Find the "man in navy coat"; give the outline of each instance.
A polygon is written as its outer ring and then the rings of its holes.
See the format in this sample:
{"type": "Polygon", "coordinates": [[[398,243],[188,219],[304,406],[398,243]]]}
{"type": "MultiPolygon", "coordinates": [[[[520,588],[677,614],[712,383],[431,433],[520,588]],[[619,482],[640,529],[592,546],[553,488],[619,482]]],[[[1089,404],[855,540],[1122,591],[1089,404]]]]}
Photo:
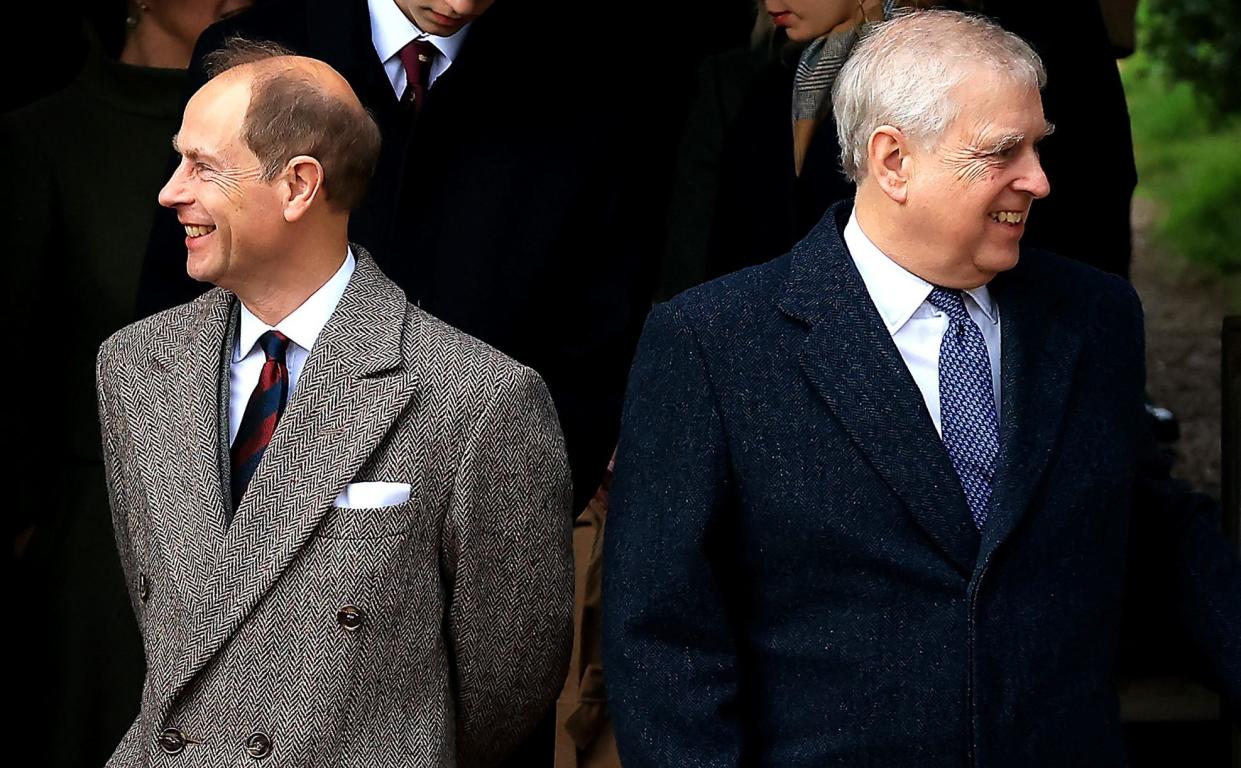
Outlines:
{"type": "Polygon", "coordinates": [[[1149,437],[1143,412],[1144,359],[1141,307],[1129,284],[1090,267],[1018,245],[1033,201],[1049,193],[1036,146],[1051,130],[1040,105],[1043,65],[1026,43],[982,19],[935,10],[899,17],[862,41],[840,74],[833,100],[845,170],[857,184],[856,201],[838,205],[785,257],[696,288],[652,311],[631,373],[605,545],[605,664],[618,742],[625,766],[1119,766],[1125,759],[1112,673],[1125,568],[1154,569],[1177,593],[1177,610],[1230,704],[1241,704],[1241,564],[1192,497],[1134,490],[1149,437]],[[1166,544],[1158,559],[1128,563],[1127,541],[1154,531],[1166,544]]]}

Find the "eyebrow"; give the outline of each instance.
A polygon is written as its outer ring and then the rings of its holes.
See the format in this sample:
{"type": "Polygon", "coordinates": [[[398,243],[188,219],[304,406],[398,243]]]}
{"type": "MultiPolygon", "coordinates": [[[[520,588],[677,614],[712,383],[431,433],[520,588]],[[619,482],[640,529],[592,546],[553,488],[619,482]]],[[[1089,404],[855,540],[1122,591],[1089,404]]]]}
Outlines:
{"type": "Polygon", "coordinates": [[[1001,136],[987,144],[985,150],[985,154],[998,154],[1021,144],[1025,139],[1025,133],[1010,133],[1001,136]]]}
{"type": "MultiPolygon", "coordinates": [[[[1001,135],[993,141],[985,143],[984,154],[999,154],[1022,143],[1026,138],[1026,134],[1018,132],[1001,135]]],[[[1051,135],[1055,130],[1055,125],[1049,121],[1045,121],[1043,131],[1034,140],[1036,144],[1051,135]]]]}
{"type": "Polygon", "coordinates": [[[202,159],[214,162],[218,162],[216,158],[209,153],[194,147],[181,147],[179,141],[179,134],[174,134],[171,140],[172,149],[179,155],[194,161],[202,159]]]}

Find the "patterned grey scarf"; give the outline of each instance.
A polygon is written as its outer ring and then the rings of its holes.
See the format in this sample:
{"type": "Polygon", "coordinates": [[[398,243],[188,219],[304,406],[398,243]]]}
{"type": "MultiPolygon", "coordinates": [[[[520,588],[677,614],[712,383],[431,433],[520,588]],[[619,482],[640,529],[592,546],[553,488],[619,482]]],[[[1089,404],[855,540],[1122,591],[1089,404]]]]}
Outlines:
{"type": "MultiPolygon", "coordinates": [[[[811,42],[803,49],[795,70],[792,106],[792,121],[810,120],[817,124],[830,107],[830,96],[835,79],[857,40],[867,24],[863,23],[845,31],[827,34],[811,42]]],[[[884,0],[882,7],[883,20],[890,19],[897,0],[884,0]]]]}

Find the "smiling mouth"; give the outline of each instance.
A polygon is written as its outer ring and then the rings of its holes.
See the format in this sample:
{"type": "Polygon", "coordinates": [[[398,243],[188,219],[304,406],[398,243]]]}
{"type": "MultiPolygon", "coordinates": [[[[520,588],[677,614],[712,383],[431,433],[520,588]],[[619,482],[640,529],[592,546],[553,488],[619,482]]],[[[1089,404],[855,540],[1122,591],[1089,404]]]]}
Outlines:
{"type": "Polygon", "coordinates": [[[463,20],[461,17],[453,17],[442,14],[433,10],[430,11],[430,12],[434,20],[441,25],[449,27],[454,27],[460,25],[463,20]]]}
{"type": "Polygon", "coordinates": [[[193,239],[207,235],[216,230],[216,227],[211,225],[183,225],[187,237],[193,239]]]}
{"type": "Polygon", "coordinates": [[[998,212],[992,212],[988,214],[990,218],[998,223],[1013,225],[1018,225],[1023,223],[1026,217],[1025,212],[1009,211],[1000,211],[998,212]]]}

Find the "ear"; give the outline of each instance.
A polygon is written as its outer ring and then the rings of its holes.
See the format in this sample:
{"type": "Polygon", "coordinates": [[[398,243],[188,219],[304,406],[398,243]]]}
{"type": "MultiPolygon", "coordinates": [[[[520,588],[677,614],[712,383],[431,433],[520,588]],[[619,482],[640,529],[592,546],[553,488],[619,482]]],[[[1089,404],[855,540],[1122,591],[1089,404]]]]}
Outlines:
{"type": "Polygon", "coordinates": [[[287,222],[294,222],[300,220],[310,208],[321,193],[324,179],[323,168],[317,159],[305,155],[292,158],[286,166],[283,177],[285,187],[284,206],[284,217],[287,222]]]}
{"type": "Polygon", "coordinates": [[[892,126],[885,125],[879,127],[872,133],[868,142],[868,173],[877,184],[890,199],[899,204],[904,204],[907,200],[909,173],[909,140],[902,131],[892,126]]]}

